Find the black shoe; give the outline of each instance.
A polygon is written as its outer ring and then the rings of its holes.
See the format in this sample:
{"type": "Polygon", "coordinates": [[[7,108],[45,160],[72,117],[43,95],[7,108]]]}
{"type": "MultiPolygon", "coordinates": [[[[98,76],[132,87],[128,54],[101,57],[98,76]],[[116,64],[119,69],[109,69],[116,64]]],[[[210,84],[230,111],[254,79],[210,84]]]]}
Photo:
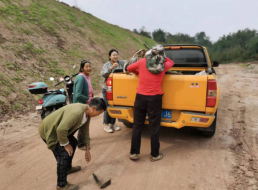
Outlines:
{"type": "Polygon", "coordinates": [[[81,166],[75,166],[77,167],[72,167],[71,169],[67,171],[67,175],[69,175],[70,174],[81,170],[81,166]]]}

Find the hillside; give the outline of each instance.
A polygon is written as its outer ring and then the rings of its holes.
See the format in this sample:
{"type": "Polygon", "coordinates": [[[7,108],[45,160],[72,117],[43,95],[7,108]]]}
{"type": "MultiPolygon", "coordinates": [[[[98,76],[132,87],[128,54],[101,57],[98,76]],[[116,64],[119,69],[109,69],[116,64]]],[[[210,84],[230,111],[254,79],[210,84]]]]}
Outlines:
{"type": "Polygon", "coordinates": [[[97,90],[101,88],[102,78],[99,74],[102,66],[108,59],[108,51],[113,48],[117,49],[120,54],[120,59],[127,59],[139,48],[143,48],[142,43],[145,42],[150,46],[156,44],[153,40],[136,34],[130,31],[108,23],[80,10],[54,0],[0,0],[0,66],[0,121],[21,112],[25,113],[29,111],[34,111],[37,101],[41,96],[31,95],[28,90],[28,85],[33,82],[44,81],[50,86],[49,77],[59,78],[72,73],[72,65],[77,65],[76,72],[82,59],[87,59],[92,62],[93,70],[93,75],[91,76],[93,88],[97,90]]]}

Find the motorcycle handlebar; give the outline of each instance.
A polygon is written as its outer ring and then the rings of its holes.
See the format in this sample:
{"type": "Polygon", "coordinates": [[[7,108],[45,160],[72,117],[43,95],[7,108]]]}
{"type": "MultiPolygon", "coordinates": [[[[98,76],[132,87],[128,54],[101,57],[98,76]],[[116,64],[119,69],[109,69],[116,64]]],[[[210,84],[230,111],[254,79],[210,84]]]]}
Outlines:
{"type": "Polygon", "coordinates": [[[64,81],[60,81],[62,82],[58,82],[57,84],[54,85],[56,86],[62,83],[64,81]]]}
{"type": "Polygon", "coordinates": [[[73,74],[72,77],[76,76],[80,73],[75,73],[77,74],[73,74]]]}

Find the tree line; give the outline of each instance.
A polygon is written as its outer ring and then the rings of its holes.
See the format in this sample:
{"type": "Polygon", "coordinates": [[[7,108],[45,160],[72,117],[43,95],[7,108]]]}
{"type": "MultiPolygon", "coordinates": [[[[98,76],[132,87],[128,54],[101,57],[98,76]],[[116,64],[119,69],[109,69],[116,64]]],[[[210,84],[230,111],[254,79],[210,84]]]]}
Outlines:
{"type": "Polygon", "coordinates": [[[258,32],[255,30],[246,29],[242,30],[238,30],[237,32],[228,34],[221,37],[216,42],[212,43],[209,36],[207,36],[205,32],[199,32],[192,36],[188,34],[179,33],[175,34],[172,34],[161,29],[157,29],[152,32],[145,31],[147,30],[143,26],[140,30],[134,29],[133,32],[153,39],[157,42],[163,44],[198,44],[206,47],[210,54],[211,59],[221,62],[221,63],[226,62],[232,62],[249,61],[258,60],[258,32]]]}

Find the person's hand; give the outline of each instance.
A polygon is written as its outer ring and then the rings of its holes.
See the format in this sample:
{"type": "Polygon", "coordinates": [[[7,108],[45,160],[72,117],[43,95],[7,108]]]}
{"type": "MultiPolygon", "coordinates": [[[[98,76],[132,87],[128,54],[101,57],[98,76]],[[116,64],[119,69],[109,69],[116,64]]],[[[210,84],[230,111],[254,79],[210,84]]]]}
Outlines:
{"type": "Polygon", "coordinates": [[[91,160],[91,155],[88,147],[88,150],[86,146],[85,159],[88,164],[91,160]]]}
{"type": "Polygon", "coordinates": [[[69,156],[72,156],[73,152],[73,149],[71,145],[69,144],[68,144],[65,146],[64,147],[67,152],[69,156]]]}
{"type": "Polygon", "coordinates": [[[110,69],[112,70],[119,65],[118,63],[114,63],[110,69]]]}
{"type": "Polygon", "coordinates": [[[113,68],[117,67],[119,64],[117,62],[113,64],[113,68]]]}

